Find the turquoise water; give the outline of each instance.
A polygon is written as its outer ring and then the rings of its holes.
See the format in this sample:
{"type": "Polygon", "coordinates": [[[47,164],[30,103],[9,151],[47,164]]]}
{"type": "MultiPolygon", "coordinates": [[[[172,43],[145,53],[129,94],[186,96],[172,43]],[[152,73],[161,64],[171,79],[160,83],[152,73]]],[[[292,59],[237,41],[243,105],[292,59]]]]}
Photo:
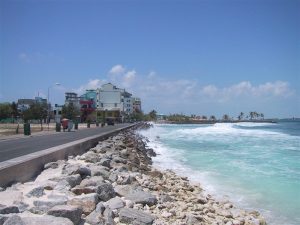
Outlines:
{"type": "Polygon", "coordinates": [[[178,173],[189,177],[194,182],[200,182],[204,189],[218,198],[228,198],[237,205],[246,209],[254,209],[260,211],[267,220],[268,224],[281,225],[287,224],[292,225],[300,225],[300,122],[283,122],[278,124],[258,123],[240,123],[234,124],[226,123],[211,125],[155,125],[149,130],[141,132],[151,141],[147,144],[159,154],[154,160],[154,165],[164,169],[172,169],[178,173]]]}

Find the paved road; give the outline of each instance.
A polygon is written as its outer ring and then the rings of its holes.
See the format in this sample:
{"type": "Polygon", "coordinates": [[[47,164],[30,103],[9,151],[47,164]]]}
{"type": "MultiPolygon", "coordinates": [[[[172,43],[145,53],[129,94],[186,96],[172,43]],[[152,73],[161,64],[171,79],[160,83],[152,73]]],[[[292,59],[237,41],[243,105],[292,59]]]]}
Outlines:
{"type": "Polygon", "coordinates": [[[100,127],[93,128],[80,130],[73,132],[62,132],[53,134],[49,134],[41,136],[35,136],[17,139],[11,140],[4,140],[0,141],[0,162],[2,162],[14,158],[25,155],[42,150],[60,145],[74,141],[82,139],[87,137],[106,132],[116,130],[114,129],[125,127],[130,124],[117,124],[114,126],[107,126],[102,128],[100,127]]]}

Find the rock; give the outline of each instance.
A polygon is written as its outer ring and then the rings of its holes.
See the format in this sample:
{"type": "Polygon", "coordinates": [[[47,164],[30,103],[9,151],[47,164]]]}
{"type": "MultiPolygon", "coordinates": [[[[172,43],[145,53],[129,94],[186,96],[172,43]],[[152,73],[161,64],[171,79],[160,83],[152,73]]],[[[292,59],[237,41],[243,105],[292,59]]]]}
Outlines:
{"type": "Polygon", "coordinates": [[[23,193],[19,191],[11,190],[7,190],[0,192],[0,197],[2,206],[3,205],[8,205],[6,206],[13,205],[22,201],[23,199],[23,193]]]}
{"type": "Polygon", "coordinates": [[[233,217],[230,211],[224,210],[220,210],[222,211],[217,211],[217,215],[218,214],[227,218],[233,218],[233,217]]]}
{"type": "Polygon", "coordinates": [[[16,206],[10,205],[12,206],[7,206],[0,204],[0,214],[6,214],[15,213],[19,213],[19,208],[16,206]]]}
{"type": "Polygon", "coordinates": [[[97,187],[93,186],[81,187],[83,186],[78,185],[71,189],[72,192],[77,195],[85,194],[94,193],[97,191],[97,187]]]}
{"type": "Polygon", "coordinates": [[[117,181],[118,177],[119,176],[115,173],[111,173],[108,179],[112,182],[113,182],[117,181]]]}
{"type": "Polygon", "coordinates": [[[57,205],[62,205],[66,203],[68,201],[64,201],[60,199],[51,199],[47,200],[37,200],[33,202],[34,207],[29,210],[34,213],[39,213],[41,214],[48,211],[51,208],[57,205]]]}
{"type": "Polygon", "coordinates": [[[87,162],[95,163],[99,162],[100,158],[99,155],[92,151],[88,151],[87,153],[83,154],[80,158],[87,162]]]}
{"type": "Polygon", "coordinates": [[[6,220],[3,225],[26,225],[22,220],[20,216],[16,215],[14,215],[10,217],[6,219],[6,220]]]}
{"type": "Polygon", "coordinates": [[[85,219],[86,222],[91,225],[106,225],[105,222],[105,220],[99,212],[96,212],[94,211],[88,215],[85,219]]]}
{"type": "Polygon", "coordinates": [[[105,225],[115,225],[114,218],[114,214],[111,209],[107,208],[106,208],[103,214],[104,216],[105,221],[105,225]]]}
{"type": "Polygon", "coordinates": [[[89,194],[85,194],[78,196],[75,197],[67,202],[68,205],[78,206],[79,208],[81,205],[84,214],[87,215],[89,215],[95,208],[99,201],[98,195],[96,193],[93,193],[89,194]]]}
{"type": "Polygon", "coordinates": [[[82,211],[81,207],[79,207],[68,205],[59,205],[55,206],[48,211],[47,214],[50,215],[58,217],[64,217],[69,219],[76,225],[80,223],[82,211]]]}
{"type": "Polygon", "coordinates": [[[46,164],[45,163],[44,168],[45,170],[51,168],[51,169],[55,169],[58,168],[58,164],[59,166],[58,162],[50,162],[46,164]]]}
{"type": "Polygon", "coordinates": [[[159,201],[160,203],[171,202],[175,200],[167,194],[161,194],[159,197],[159,201]]]}
{"type": "Polygon", "coordinates": [[[128,175],[124,176],[120,177],[119,176],[120,180],[118,178],[117,183],[123,185],[134,183],[133,182],[137,180],[133,177],[134,176],[128,175]]]}
{"type": "Polygon", "coordinates": [[[141,191],[137,191],[135,192],[128,194],[130,195],[125,196],[125,198],[132,201],[137,204],[139,204],[139,203],[144,205],[148,204],[147,205],[151,206],[157,203],[157,200],[155,196],[147,192],[141,191]]]}
{"type": "Polygon", "coordinates": [[[119,214],[120,222],[128,224],[133,224],[133,223],[142,225],[151,225],[153,222],[155,218],[149,214],[141,211],[139,210],[128,208],[122,208],[119,214]]]}
{"type": "Polygon", "coordinates": [[[141,188],[137,188],[136,186],[128,185],[116,185],[118,186],[114,186],[116,187],[114,188],[117,195],[123,197],[128,195],[138,190],[141,190],[141,188]]]}
{"type": "Polygon", "coordinates": [[[76,175],[72,175],[65,178],[66,180],[69,184],[71,188],[72,188],[81,183],[82,180],[80,175],[78,174],[74,174],[76,175]]]}
{"type": "Polygon", "coordinates": [[[75,225],[69,219],[61,217],[56,217],[48,215],[38,216],[18,216],[14,215],[5,221],[4,225],[75,225]]]}
{"type": "Polygon", "coordinates": [[[200,224],[200,221],[193,215],[190,214],[186,216],[186,223],[187,225],[191,225],[200,224]]]}
{"type": "Polygon", "coordinates": [[[111,210],[123,208],[125,205],[125,203],[123,202],[121,198],[117,197],[111,199],[107,202],[106,203],[107,207],[111,209],[111,210]]]}
{"type": "Polygon", "coordinates": [[[110,164],[111,160],[106,158],[102,158],[99,163],[101,165],[105,167],[106,167],[110,168],[110,164]]]}
{"type": "Polygon", "coordinates": [[[44,187],[40,187],[42,186],[38,187],[37,187],[33,189],[28,193],[25,195],[28,197],[40,197],[44,195],[45,194],[44,191],[44,187]]]}
{"type": "Polygon", "coordinates": [[[91,171],[90,169],[86,167],[81,165],[82,164],[70,164],[66,165],[63,169],[63,174],[73,175],[78,174],[84,179],[87,176],[91,176],[91,171]]]}
{"type": "Polygon", "coordinates": [[[96,166],[98,165],[91,165],[90,168],[92,177],[93,176],[102,176],[103,178],[108,179],[110,175],[110,174],[107,170],[107,168],[100,165],[96,166]]]}
{"type": "Polygon", "coordinates": [[[104,183],[104,179],[100,176],[92,176],[94,177],[87,178],[83,180],[82,181],[80,184],[80,186],[84,187],[89,186],[98,186],[104,183]]]}
{"type": "Polygon", "coordinates": [[[113,187],[110,183],[104,183],[100,185],[99,185],[97,190],[98,196],[99,194],[99,199],[103,201],[107,201],[112,198],[116,196],[116,194],[113,187]]]}
{"type": "Polygon", "coordinates": [[[55,185],[54,190],[62,192],[68,192],[71,188],[71,187],[68,182],[64,179],[61,180],[55,185]]]}
{"type": "Polygon", "coordinates": [[[198,196],[197,201],[197,203],[203,204],[207,204],[208,200],[207,201],[206,197],[200,196],[198,196]]]}
{"type": "Polygon", "coordinates": [[[127,160],[122,158],[118,156],[115,156],[113,159],[114,162],[119,163],[126,164],[127,162],[127,160]]]}

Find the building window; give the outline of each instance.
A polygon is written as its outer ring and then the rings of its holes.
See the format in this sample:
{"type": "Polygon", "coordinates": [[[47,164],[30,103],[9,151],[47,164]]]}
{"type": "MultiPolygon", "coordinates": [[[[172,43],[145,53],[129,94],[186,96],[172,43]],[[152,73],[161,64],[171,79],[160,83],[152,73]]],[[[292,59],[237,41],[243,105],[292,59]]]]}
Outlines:
{"type": "Polygon", "coordinates": [[[117,107],[117,103],[113,104],[116,106],[114,107],[117,107]]]}

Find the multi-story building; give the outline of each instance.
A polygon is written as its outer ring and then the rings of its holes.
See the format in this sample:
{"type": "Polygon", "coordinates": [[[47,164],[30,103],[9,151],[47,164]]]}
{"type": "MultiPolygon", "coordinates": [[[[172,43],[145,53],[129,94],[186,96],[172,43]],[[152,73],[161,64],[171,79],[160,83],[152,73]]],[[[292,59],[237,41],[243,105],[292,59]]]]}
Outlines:
{"type": "Polygon", "coordinates": [[[78,93],[70,92],[66,92],[65,95],[65,105],[67,105],[71,103],[77,108],[80,108],[80,99],[77,94],[78,93]]]}
{"type": "Polygon", "coordinates": [[[133,99],[132,97],[133,107],[133,111],[136,112],[142,112],[141,101],[141,99],[139,98],[134,97],[133,99]]]}

